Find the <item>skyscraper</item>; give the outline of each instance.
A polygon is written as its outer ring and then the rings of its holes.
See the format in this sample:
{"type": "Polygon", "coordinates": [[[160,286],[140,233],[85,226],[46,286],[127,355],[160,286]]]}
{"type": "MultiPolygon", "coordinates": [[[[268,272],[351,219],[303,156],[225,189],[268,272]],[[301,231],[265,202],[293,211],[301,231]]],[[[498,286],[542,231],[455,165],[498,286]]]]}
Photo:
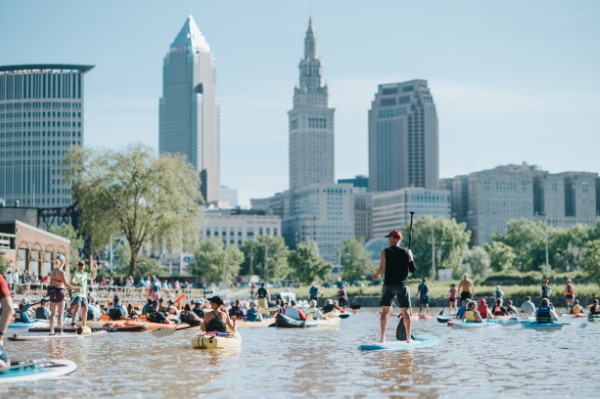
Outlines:
{"type": "Polygon", "coordinates": [[[14,206],[18,199],[20,206],[45,208],[70,206],[71,202],[70,186],[64,183],[62,160],[71,146],[83,146],[83,115],[84,83],[83,74],[91,70],[94,66],[58,64],[34,64],[28,65],[0,66],[0,197],[5,198],[5,206],[14,206]]]}
{"type": "Polygon", "coordinates": [[[318,55],[316,39],[311,17],[304,41],[304,55],[299,65],[299,84],[294,90],[293,109],[288,112],[289,120],[289,182],[291,190],[302,188],[311,183],[334,183],[334,109],[328,107],[328,88],[323,82],[321,62],[318,55]]]}
{"type": "Polygon", "coordinates": [[[369,115],[369,191],[389,191],[409,187],[420,187],[428,189],[437,189],[439,170],[438,122],[435,104],[425,80],[414,80],[401,83],[379,85],[369,115]]]}
{"type": "Polygon", "coordinates": [[[202,192],[207,203],[216,203],[220,198],[220,138],[219,107],[216,95],[216,80],[215,61],[207,41],[200,31],[193,17],[190,15],[170,47],[163,64],[163,94],[160,99],[159,132],[159,153],[180,153],[185,155],[189,161],[198,171],[202,178],[202,192]]]}

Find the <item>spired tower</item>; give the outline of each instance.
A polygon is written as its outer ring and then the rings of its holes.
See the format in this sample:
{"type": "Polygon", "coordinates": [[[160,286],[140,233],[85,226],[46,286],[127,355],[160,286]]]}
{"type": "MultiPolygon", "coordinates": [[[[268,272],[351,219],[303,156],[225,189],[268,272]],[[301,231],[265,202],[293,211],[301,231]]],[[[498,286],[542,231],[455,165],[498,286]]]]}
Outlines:
{"type": "Polygon", "coordinates": [[[288,112],[289,122],[289,182],[291,192],[312,183],[334,183],[334,109],[328,107],[328,87],[323,83],[322,72],[322,65],[318,55],[316,39],[313,29],[312,17],[310,18],[308,29],[306,33],[304,56],[299,65],[299,84],[294,90],[293,109],[288,112]]]}
{"type": "Polygon", "coordinates": [[[192,15],[190,15],[170,47],[163,64],[163,94],[159,102],[159,153],[183,153],[201,175],[202,181],[201,191],[207,203],[216,203],[220,198],[220,136],[219,107],[216,95],[216,78],[215,61],[209,45],[199,29],[192,15]]]}

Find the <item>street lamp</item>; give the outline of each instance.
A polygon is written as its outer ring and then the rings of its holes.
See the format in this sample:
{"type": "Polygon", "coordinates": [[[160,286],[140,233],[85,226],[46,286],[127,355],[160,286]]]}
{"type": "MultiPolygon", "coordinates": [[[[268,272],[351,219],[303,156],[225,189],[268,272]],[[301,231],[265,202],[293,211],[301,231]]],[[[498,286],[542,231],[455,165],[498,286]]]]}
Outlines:
{"type": "Polygon", "coordinates": [[[549,277],[549,261],[548,242],[547,223],[547,215],[548,214],[544,213],[545,231],[545,262],[546,272],[546,276],[549,277]]]}

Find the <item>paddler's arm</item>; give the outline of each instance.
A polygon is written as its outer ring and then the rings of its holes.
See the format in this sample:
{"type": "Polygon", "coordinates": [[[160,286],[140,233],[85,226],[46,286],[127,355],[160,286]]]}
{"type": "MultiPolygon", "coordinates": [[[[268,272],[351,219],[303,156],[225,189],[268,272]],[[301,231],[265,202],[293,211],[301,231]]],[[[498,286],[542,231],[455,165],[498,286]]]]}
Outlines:
{"type": "Polygon", "coordinates": [[[380,260],[380,264],[379,268],[376,273],[373,274],[372,277],[376,281],[379,277],[380,276],[385,273],[385,253],[383,250],[381,253],[380,260]]]}
{"type": "Polygon", "coordinates": [[[226,324],[230,333],[234,334],[235,332],[235,324],[234,324],[229,316],[230,315],[227,315],[226,322],[226,324]]]}

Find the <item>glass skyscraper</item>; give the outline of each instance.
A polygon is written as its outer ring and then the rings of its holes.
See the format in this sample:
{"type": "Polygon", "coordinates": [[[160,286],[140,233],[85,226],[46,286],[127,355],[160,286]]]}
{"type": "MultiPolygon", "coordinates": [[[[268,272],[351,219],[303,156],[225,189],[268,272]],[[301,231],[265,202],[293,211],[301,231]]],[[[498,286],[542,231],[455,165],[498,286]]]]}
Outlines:
{"type": "Polygon", "coordinates": [[[70,187],[64,183],[62,160],[71,146],[83,146],[83,115],[84,83],[83,74],[91,70],[94,66],[51,64],[0,66],[0,198],[4,198],[6,206],[14,206],[18,200],[20,206],[46,208],[70,206],[71,202],[70,187]]]}
{"type": "Polygon", "coordinates": [[[379,85],[375,98],[369,111],[369,191],[390,191],[408,187],[419,187],[429,189],[437,189],[439,169],[438,119],[435,105],[426,80],[414,80],[401,83],[379,85]]]}
{"type": "Polygon", "coordinates": [[[316,183],[334,183],[334,109],[328,107],[328,87],[323,83],[322,66],[317,51],[316,37],[314,33],[312,19],[310,19],[304,42],[305,44],[304,56],[299,65],[299,84],[294,90],[293,109],[288,112],[289,122],[289,179],[290,189],[304,188],[307,184],[316,183]]]}
{"type": "Polygon", "coordinates": [[[216,80],[215,61],[209,46],[191,14],[172,43],[163,63],[163,92],[159,105],[160,110],[159,121],[159,153],[180,153],[185,155],[189,161],[200,173],[202,180],[202,192],[207,203],[216,203],[220,198],[220,141],[219,108],[216,96],[216,80]]]}

